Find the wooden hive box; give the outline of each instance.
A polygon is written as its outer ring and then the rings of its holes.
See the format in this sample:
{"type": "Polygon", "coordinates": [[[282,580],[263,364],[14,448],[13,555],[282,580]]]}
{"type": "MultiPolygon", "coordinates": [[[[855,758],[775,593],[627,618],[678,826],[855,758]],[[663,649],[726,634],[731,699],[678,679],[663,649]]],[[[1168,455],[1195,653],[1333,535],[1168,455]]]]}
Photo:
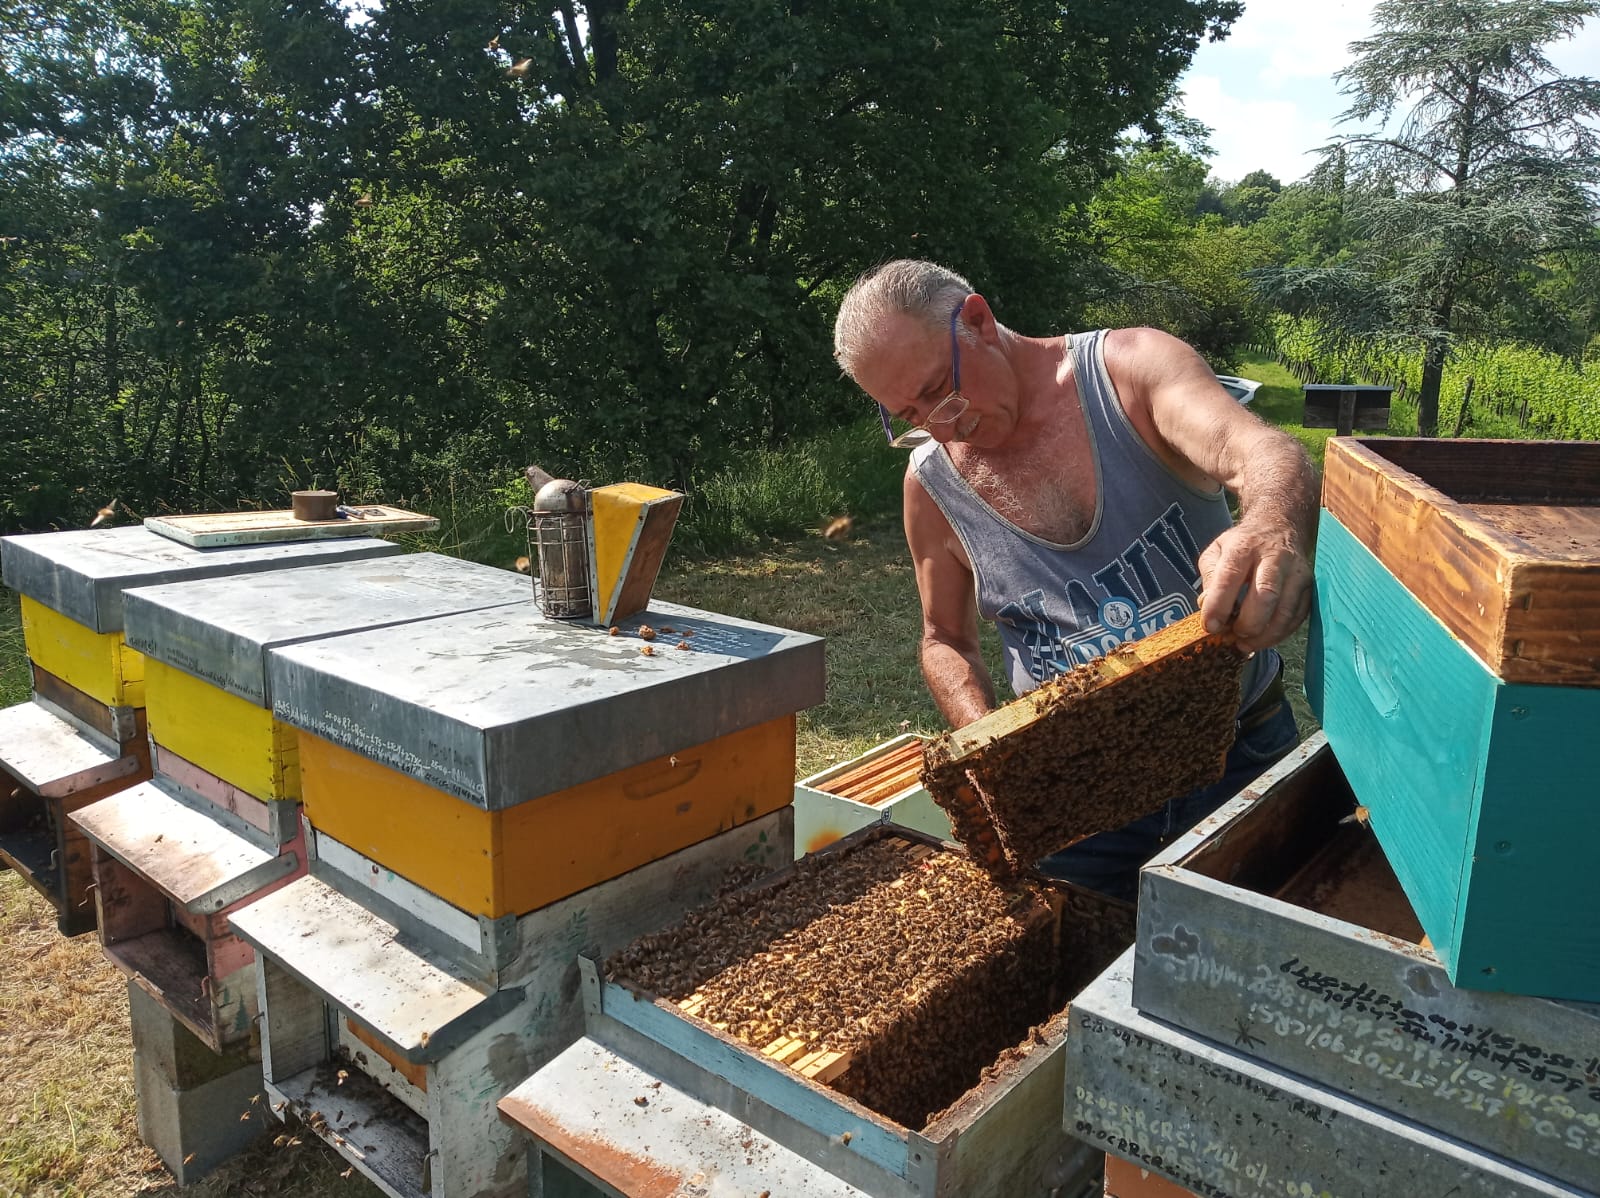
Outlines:
{"type": "Polygon", "coordinates": [[[1600,444],[1589,442],[1532,442],[1333,438],[1327,445],[1323,505],[1400,583],[1496,676],[1507,683],[1600,687],[1600,444]]]}
{"type": "Polygon", "coordinates": [[[52,901],[63,933],[84,933],[94,928],[90,849],[70,815],[80,807],[151,777],[151,756],[146,737],[145,659],[125,638],[124,594],[144,584],[283,570],[302,565],[397,554],[398,546],[364,537],[332,546],[264,546],[222,551],[196,551],[136,527],[22,535],[0,538],[0,564],[6,585],[20,592],[24,640],[31,664],[34,700],[0,713],[0,767],[11,779],[0,816],[0,857],[52,901]]]}
{"type": "Polygon", "coordinates": [[[1066,1051],[1064,1119],[1067,1129],[1091,1144],[1207,1198],[1319,1198],[1396,1198],[1401,1195],[1448,1195],[1452,1198],[1594,1198],[1592,1189],[1559,1183],[1533,1168],[1375,1108],[1371,1104],[1252,1057],[1237,1032],[1220,1041],[1202,1037],[1142,1011],[1133,998],[1134,953],[1132,949],[1079,995],[1071,1009],[1066,1051]]]}
{"type": "MultiPolygon", "coordinates": [[[[1159,854],[1142,871],[1130,999],[1141,1017],[1218,1046],[1237,1058],[1233,1068],[1287,1073],[1354,1104],[1583,1190],[1595,1190],[1600,1170],[1600,1006],[1456,988],[1424,938],[1415,914],[1359,812],[1355,797],[1323,733],[1313,735],[1242,794],[1159,854]]],[[[1198,1152],[1189,1152],[1192,1167],[1166,1173],[1184,1185],[1203,1179],[1222,1185],[1198,1152]]],[[[1419,1191],[1393,1179],[1387,1193],[1436,1192],[1431,1181],[1419,1191]]],[[[1323,1160],[1319,1193],[1342,1167],[1323,1160]]],[[[1218,1107],[1241,1097],[1218,1085],[1218,1107]]],[[[1172,1145],[1153,1140],[1145,1148],[1159,1154],[1172,1145]]],[[[1321,1151],[1340,1143],[1331,1134],[1321,1151]]]]}
{"type": "Polygon", "coordinates": [[[1049,1191],[1097,1173],[1099,1160],[1072,1142],[1057,1124],[1064,1003],[1117,952],[1130,927],[1131,908],[1069,885],[1031,877],[1006,888],[991,881],[959,849],[907,829],[882,824],[861,831],[615,955],[605,969],[585,961],[586,1036],[505,1098],[500,1108],[538,1144],[546,1186],[578,1178],[609,1193],[666,1192],[712,1171],[737,1193],[996,1196],[1049,1191]],[[908,930],[942,914],[968,949],[950,953],[932,932],[920,946],[908,930]],[[581,1105],[563,1100],[577,1088],[587,1096],[581,1105]],[[638,1189],[646,1177],[664,1189],[638,1189]]]}
{"type": "Polygon", "coordinates": [[[795,783],[796,856],[816,851],[863,827],[879,823],[893,823],[945,839],[951,834],[950,821],[920,781],[925,741],[920,736],[907,733],[876,746],[854,759],[831,766],[795,783]]]}
{"type": "Polygon", "coordinates": [[[497,1118],[495,1101],[581,1035],[583,1020],[578,954],[609,952],[707,900],[734,877],[778,868],[792,856],[792,823],[785,808],[705,840],[518,919],[473,921],[316,832],[312,872],[237,914],[234,927],[256,949],[262,1068],[269,1108],[277,1117],[302,1121],[390,1198],[511,1198],[529,1193],[525,1143],[497,1118]]]}
{"type": "MultiPolygon", "coordinates": [[[[1600,1000],[1600,927],[1570,915],[1600,906],[1600,879],[1589,847],[1600,834],[1600,806],[1593,802],[1600,768],[1600,688],[1579,686],[1583,635],[1578,656],[1561,649],[1556,637],[1535,655],[1532,635],[1506,642],[1501,662],[1537,663],[1537,673],[1560,683],[1511,682],[1498,675],[1334,514],[1325,510],[1319,535],[1315,600],[1307,657],[1307,695],[1419,918],[1456,986],[1565,998],[1600,1000]]],[[[1591,594],[1585,569],[1571,563],[1551,572],[1575,580],[1564,590],[1534,587],[1532,611],[1559,609],[1591,594]]],[[[1468,570],[1462,557],[1441,559],[1440,574],[1468,570]]],[[[1450,524],[1449,512],[1421,525],[1450,524]]],[[[1506,611],[1528,613],[1517,600],[1506,611]]]]}
{"type": "Polygon", "coordinates": [[[791,805],[793,792],[795,712],[822,700],[823,644],[815,637],[668,604],[656,604],[611,634],[604,628],[543,617],[530,607],[493,609],[273,650],[270,667],[275,716],[299,730],[299,762],[306,817],[317,830],[474,917],[517,917],[729,828],[791,805]]]}

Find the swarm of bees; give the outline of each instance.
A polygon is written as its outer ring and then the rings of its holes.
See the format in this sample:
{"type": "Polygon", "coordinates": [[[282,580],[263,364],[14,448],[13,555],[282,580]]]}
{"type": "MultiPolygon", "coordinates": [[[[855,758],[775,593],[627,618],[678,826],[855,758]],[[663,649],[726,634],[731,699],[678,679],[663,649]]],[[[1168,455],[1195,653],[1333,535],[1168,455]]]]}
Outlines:
{"type": "Polygon", "coordinates": [[[810,1050],[842,1053],[849,1062],[828,1084],[887,1117],[915,1130],[980,1080],[984,1068],[1050,1014],[1056,965],[1054,912],[1041,890],[1000,887],[964,855],[888,834],[837,854],[804,859],[774,883],[726,894],[673,928],[637,940],[607,963],[609,975],[678,1005],[758,1052],[782,1037],[798,1038],[810,1050]]]}

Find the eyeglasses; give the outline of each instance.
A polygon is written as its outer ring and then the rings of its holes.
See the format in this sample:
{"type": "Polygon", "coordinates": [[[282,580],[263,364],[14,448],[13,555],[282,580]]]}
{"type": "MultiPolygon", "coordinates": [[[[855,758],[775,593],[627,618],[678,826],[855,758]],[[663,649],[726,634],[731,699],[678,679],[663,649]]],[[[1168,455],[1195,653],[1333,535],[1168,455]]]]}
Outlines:
{"type": "Polygon", "coordinates": [[[957,334],[957,321],[964,306],[965,299],[957,306],[950,316],[950,334],[952,361],[952,391],[930,410],[926,418],[920,422],[910,422],[912,427],[897,435],[892,428],[890,414],[882,404],[878,405],[881,423],[887,442],[894,448],[912,448],[932,439],[929,426],[950,424],[960,418],[969,407],[969,400],[961,391],[959,342],[957,334]]]}

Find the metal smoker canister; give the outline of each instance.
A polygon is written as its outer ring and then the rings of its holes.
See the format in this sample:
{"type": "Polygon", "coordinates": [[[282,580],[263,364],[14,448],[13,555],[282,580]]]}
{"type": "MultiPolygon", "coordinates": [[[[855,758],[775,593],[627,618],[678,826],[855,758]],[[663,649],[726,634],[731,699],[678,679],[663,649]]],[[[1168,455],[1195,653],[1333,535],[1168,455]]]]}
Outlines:
{"type": "Polygon", "coordinates": [[[554,479],[544,485],[535,496],[530,521],[530,535],[535,544],[539,573],[538,603],[544,615],[557,619],[578,619],[591,617],[593,608],[589,579],[588,544],[588,492],[582,484],[570,480],[554,479]]]}

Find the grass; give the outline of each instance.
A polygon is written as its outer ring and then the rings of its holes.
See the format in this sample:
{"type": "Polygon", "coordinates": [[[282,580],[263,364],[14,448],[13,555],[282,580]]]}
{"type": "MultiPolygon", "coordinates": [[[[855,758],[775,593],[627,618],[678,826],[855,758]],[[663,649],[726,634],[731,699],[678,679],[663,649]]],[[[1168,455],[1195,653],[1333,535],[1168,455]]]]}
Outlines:
{"type": "MultiPolygon", "coordinates": [[[[827,640],[827,700],[799,717],[797,775],[806,776],[905,731],[931,733],[944,726],[921,680],[916,650],[920,620],[914,578],[897,518],[901,457],[853,429],[802,446],[792,470],[778,457],[757,457],[746,469],[712,477],[696,500],[655,593],[664,599],[816,634],[827,640]],[[849,536],[827,541],[816,531],[827,516],[855,516],[849,536]]],[[[13,873],[0,873],[0,1078],[0,1197],[110,1198],[133,1194],[168,1194],[188,1198],[257,1195],[291,1198],[373,1198],[378,1192],[313,1135],[284,1130],[285,1144],[264,1143],[194,1187],[179,1188],[137,1134],[125,980],[103,957],[93,936],[65,940],[57,934],[50,906],[13,873]]],[[[432,541],[416,544],[508,567],[527,547],[499,524],[502,497],[474,487],[475,501],[453,488],[431,499],[445,523],[432,541]]],[[[1294,378],[1270,360],[1247,356],[1240,370],[1264,383],[1253,407],[1301,439],[1319,465],[1328,432],[1298,428],[1301,394],[1294,378]]],[[[0,609],[0,699],[7,705],[25,700],[30,687],[14,595],[6,591],[0,609]]],[[[1283,646],[1293,700],[1304,731],[1315,727],[1302,695],[1304,629],[1283,646]]],[[[984,644],[991,671],[1001,680],[998,638],[986,627],[984,644]]]]}

